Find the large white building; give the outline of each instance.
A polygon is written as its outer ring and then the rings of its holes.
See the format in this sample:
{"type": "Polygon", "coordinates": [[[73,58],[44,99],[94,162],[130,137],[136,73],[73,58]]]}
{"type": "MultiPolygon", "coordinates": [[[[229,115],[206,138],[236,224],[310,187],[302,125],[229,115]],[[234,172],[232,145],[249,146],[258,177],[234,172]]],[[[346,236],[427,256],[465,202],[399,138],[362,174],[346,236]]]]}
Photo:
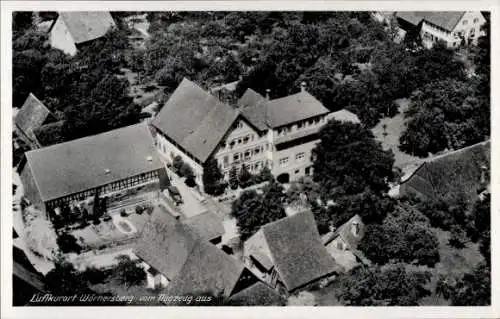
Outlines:
{"type": "Polygon", "coordinates": [[[478,39],[483,33],[480,28],[486,21],[481,12],[465,12],[461,11],[445,12],[436,11],[428,12],[419,12],[402,11],[394,13],[401,28],[408,32],[415,31],[419,33],[425,46],[430,47],[435,43],[439,41],[445,42],[448,47],[459,47],[463,42],[476,45],[478,39]]]}
{"type": "Polygon", "coordinates": [[[240,168],[244,163],[251,172],[256,174],[265,166],[269,167],[278,180],[284,182],[297,179],[305,175],[312,174],[311,151],[319,141],[318,133],[320,129],[332,117],[345,121],[360,122],[356,115],[345,110],[332,113],[302,87],[301,92],[286,97],[270,100],[250,89],[240,99],[237,106],[232,106],[222,102],[216,97],[185,78],[163,107],[151,124],[157,129],[157,147],[167,162],[172,160],[174,156],[180,155],[194,170],[197,183],[202,185],[203,164],[211,158],[215,158],[227,180],[230,169],[234,166],[240,168]]]}

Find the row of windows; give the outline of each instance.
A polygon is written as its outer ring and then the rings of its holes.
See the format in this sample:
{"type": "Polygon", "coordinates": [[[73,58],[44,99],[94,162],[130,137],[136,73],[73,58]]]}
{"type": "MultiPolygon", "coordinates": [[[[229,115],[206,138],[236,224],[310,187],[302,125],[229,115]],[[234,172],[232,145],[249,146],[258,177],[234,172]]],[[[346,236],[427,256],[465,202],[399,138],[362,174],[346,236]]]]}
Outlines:
{"type": "MultiPolygon", "coordinates": [[[[475,24],[479,22],[479,17],[478,19],[477,17],[473,19],[473,23],[475,24]]],[[[469,24],[468,23],[468,20],[463,20],[462,24],[465,25],[469,24]]]]}
{"type": "MultiPolygon", "coordinates": [[[[249,135],[242,136],[234,139],[229,142],[228,145],[229,149],[233,149],[236,145],[239,145],[246,144],[251,141],[254,141],[255,137],[255,134],[247,134],[249,135]]],[[[221,146],[223,149],[226,148],[226,144],[222,142],[221,146]]]]}
{"type": "MultiPolygon", "coordinates": [[[[257,156],[263,153],[265,149],[268,150],[269,148],[269,144],[258,146],[254,148],[245,150],[244,152],[238,153],[233,154],[232,158],[232,162],[233,164],[237,164],[243,161],[251,160],[252,156],[257,156]]],[[[222,167],[226,168],[230,166],[229,155],[223,156],[222,167]]]]}
{"type": "MultiPolygon", "coordinates": [[[[159,175],[158,171],[151,171],[153,172],[144,173],[127,179],[112,183],[106,185],[102,187],[97,189],[99,193],[107,193],[127,188],[150,181],[159,178],[159,175]]],[[[83,192],[72,194],[63,198],[61,198],[48,202],[47,204],[48,208],[57,206],[63,203],[75,201],[80,201],[95,195],[96,189],[91,189],[83,192]]]]}
{"type": "MultiPolygon", "coordinates": [[[[305,158],[305,154],[304,152],[300,152],[295,155],[295,160],[296,162],[300,162],[304,160],[305,158]]],[[[284,157],[279,159],[279,165],[283,167],[288,165],[289,159],[289,157],[284,157]]]]}
{"type": "Polygon", "coordinates": [[[312,118],[298,122],[298,123],[291,125],[282,127],[277,130],[278,137],[279,136],[285,135],[289,133],[295,128],[297,130],[309,127],[313,125],[316,125],[324,121],[324,117],[315,117],[317,118],[312,118]]]}

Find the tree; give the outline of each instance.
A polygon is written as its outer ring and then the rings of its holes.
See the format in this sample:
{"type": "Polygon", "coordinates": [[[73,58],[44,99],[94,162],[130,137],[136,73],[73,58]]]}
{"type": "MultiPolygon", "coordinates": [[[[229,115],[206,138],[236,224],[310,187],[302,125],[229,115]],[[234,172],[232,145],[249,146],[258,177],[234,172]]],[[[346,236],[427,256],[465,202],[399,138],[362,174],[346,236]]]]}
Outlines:
{"type": "Polygon", "coordinates": [[[138,285],[146,279],[146,273],[140,264],[140,261],[136,260],[131,260],[128,255],[121,255],[116,258],[120,261],[115,268],[115,272],[117,276],[122,283],[126,285],[138,285]]]}
{"type": "Polygon", "coordinates": [[[350,275],[341,280],[341,285],[339,297],[345,305],[362,306],[415,306],[419,305],[419,299],[431,294],[425,287],[431,276],[430,272],[411,271],[407,271],[404,264],[395,264],[382,268],[377,266],[373,266],[369,268],[356,268],[350,275]]]}
{"type": "Polygon", "coordinates": [[[489,306],[491,303],[491,272],[490,267],[483,263],[477,266],[471,273],[466,273],[458,280],[453,289],[451,295],[451,303],[455,306],[489,306]]]}
{"type": "Polygon", "coordinates": [[[477,95],[477,81],[460,81],[453,79],[446,79],[429,83],[413,94],[410,107],[405,115],[408,120],[407,127],[400,138],[400,150],[417,156],[424,157],[431,153],[436,153],[445,149],[457,149],[483,141],[485,136],[489,135],[489,101],[477,95]]]}
{"type": "Polygon", "coordinates": [[[222,180],[224,176],[220,170],[217,160],[211,157],[205,164],[203,168],[203,174],[202,178],[205,192],[210,195],[217,196],[223,193],[224,189],[222,186],[222,180]]]}
{"type": "Polygon", "coordinates": [[[364,223],[381,223],[386,216],[394,210],[395,202],[394,200],[387,196],[381,196],[368,189],[363,192],[358,194],[341,196],[337,201],[338,205],[336,211],[343,215],[337,215],[337,217],[333,224],[338,226],[357,214],[361,217],[364,223]]]}
{"type": "Polygon", "coordinates": [[[322,190],[322,198],[329,198],[341,194],[358,194],[368,188],[375,193],[380,194],[388,190],[387,182],[393,178],[393,169],[394,157],[391,151],[384,151],[379,143],[375,141],[372,132],[358,124],[348,123],[332,120],[320,132],[321,141],[313,151],[314,161],[314,180],[319,183],[322,190]]]}
{"type": "Polygon", "coordinates": [[[76,294],[83,293],[87,293],[90,291],[78,272],[70,262],[60,259],[55,262],[55,267],[46,274],[45,279],[45,288],[53,294],[60,296],[70,296],[76,294]]]}
{"type": "Polygon", "coordinates": [[[468,239],[465,232],[461,227],[457,226],[453,226],[451,229],[450,240],[449,238],[449,243],[452,247],[459,248],[463,248],[465,247],[468,240],[468,239]]]}
{"type": "Polygon", "coordinates": [[[238,188],[239,183],[238,178],[238,174],[236,166],[232,166],[229,172],[229,184],[231,188],[232,189],[234,190],[238,188]]]}
{"type": "Polygon", "coordinates": [[[430,266],[434,266],[440,260],[439,251],[439,243],[436,236],[430,228],[427,218],[417,211],[409,211],[399,208],[395,212],[391,213],[380,225],[376,224],[371,224],[367,225],[364,236],[359,245],[359,249],[364,252],[368,259],[377,264],[385,264],[391,260],[395,260],[405,262],[413,262],[430,266]]]}
{"type": "Polygon", "coordinates": [[[245,164],[242,164],[242,166],[240,170],[239,177],[238,176],[239,185],[243,188],[250,186],[250,183],[252,176],[247,167],[245,164]]]}
{"type": "Polygon", "coordinates": [[[175,173],[180,174],[181,167],[183,166],[184,162],[181,156],[179,155],[175,155],[173,159],[172,167],[175,173]]]}
{"type": "Polygon", "coordinates": [[[82,248],[81,247],[78,243],[76,238],[72,235],[67,233],[60,235],[57,239],[57,243],[61,251],[61,252],[66,253],[75,252],[78,254],[80,254],[82,248]]]}
{"type": "Polygon", "coordinates": [[[271,171],[267,165],[265,165],[261,170],[259,173],[260,174],[260,178],[262,181],[266,181],[271,182],[274,180],[274,177],[271,171]]]}
{"type": "Polygon", "coordinates": [[[283,205],[284,196],[282,186],[275,182],[273,182],[264,188],[262,195],[257,194],[257,192],[253,190],[243,192],[237,200],[233,202],[231,214],[237,220],[237,224],[242,240],[245,240],[258,231],[261,226],[279,219],[286,217],[283,205]]]}

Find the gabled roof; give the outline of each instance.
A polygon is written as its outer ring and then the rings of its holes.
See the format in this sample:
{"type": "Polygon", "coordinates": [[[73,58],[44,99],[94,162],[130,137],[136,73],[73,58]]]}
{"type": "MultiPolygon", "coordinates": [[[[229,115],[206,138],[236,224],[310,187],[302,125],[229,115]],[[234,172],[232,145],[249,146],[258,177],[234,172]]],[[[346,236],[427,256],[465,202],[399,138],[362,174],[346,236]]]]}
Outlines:
{"type": "Polygon", "coordinates": [[[340,270],[334,259],[329,254],[321,241],[312,212],[306,211],[279,220],[265,225],[261,229],[264,235],[270,251],[276,269],[279,274],[281,279],[288,291],[291,291],[307,284],[315,280],[333,273],[340,270]]]}
{"type": "Polygon", "coordinates": [[[195,229],[200,236],[208,240],[211,240],[221,236],[225,233],[222,219],[215,213],[209,210],[203,213],[189,218],[182,222],[195,229]]]}
{"type": "Polygon", "coordinates": [[[281,98],[270,100],[264,98],[253,90],[248,89],[238,103],[242,108],[242,114],[259,129],[264,129],[265,127],[274,128],[329,113],[329,110],[322,105],[323,104],[306,91],[302,91],[298,93],[281,98]]]}
{"type": "Polygon", "coordinates": [[[260,281],[252,285],[235,294],[229,298],[229,305],[232,306],[284,306],[286,303],[286,299],[281,296],[276,290],[272,288],[260,281]]]}
{"type": "Polygon", "coordinates": [[[423,20],[449,31],[453,31],[465,12],[461,11],[429,11],[425,12],[411,11],[413,12],[405,11],[400,11],[396,13],[396,17],[404,20],[416,26],[423,20]]]}
{"type": "Polygon", "coordinates": [[[440,198],[452,195],[457,192],[464,192],[472,197],[477,195],[477,190],[482,187],[481,182],[482,166],[486,168],[486,183],[489,183],[490,159],[490,141],[486,141],[457,150],[433,157],[425,162],[407,179],[400,184],[406,184],[425,196],[432,198],[440,198]]]}
{"type": "Polygon", "coordinates": [[[27,164],[24,169],[30,169],[41,197],[45,201],[62,197],[66,195],[95,188],[112,182],[155,170],[165,168],[159,157],[150,131],[146,124],[141,123],[117,129],[96,135],[86,137],[26,152],[27,164]]]}
{"type": "Polygon", "coordinates": [[[200,161],[205,162],[217,146],[223,137],[239,116],[239,112],[230,106],[220,101],[214,96],[204,90],[194,83],[184,78],[168,100],[152,123],[155,127],[166,135],[200,161]]]}
{"type": "Polygon", "coordinates": [[[167,293],[173,295],[212,294],[216,296],[221,295],[229,297],[232,293],[245,268],[243,264],[235,259],[226,254],[212,244],[199,240],[194,247],[178,275],[171,281],[167,287],[167,293]]]}
{"type": "Polygon", "coordinates": [[[365,228],[360,216],[356,214],[350,219],[345,223],[338,228],[332,235],[328,237],[324,240],[324,244],[327,245],[336,238],[340,236],[343,240],[352,250],[356,249],[358,244],[363,237],[365,228]],[[359,234],[356,236],[353,234],[352,229],[355,222],[359,225],[359,234]]]}
{"type": "Polygon", "coordinates": [[[16,126],[25,134],[29,137],[32,138],[35,130],[42,126],[47,119],[51,114],[47,107],[31,93],[30,93],[23,105],[17,114],[15,121],[16,126]]]}
{"type": "Polygon", "coordinates": [[[93,40],[102,37],[107,33],[109,29],[115,26],[115,23],[110,13],[105,11],[90,11],[78,12],[74,11],[72,12],[59,12],[59,17],[64,23],[68,29],[76,45],[77,44],[93,40]]]}
{"type": "Polygon", "coordinates": [[[197,244],[198,236],[190,229],[173,218],[168,213],[156,208],[142,230],[142,234],[135,246],[135,254],[139,257],[144,260],[152,267],[164,274],[170,281],[180,272],[193,248],[197,244]]]}
{"type": "Polygon", "coordinates": [[[215,295],[222,293],[227,296],[232,292],[244,269],[244,265],[224,253],[215,246],[207,242],[207,238],[202,238],[195,229],[173,218],[164,218],[169,214],[158,209],[153,212],[150,219],[143,229],[142,235],[135,246],[135,253],[148,264],[166,276],[170,281],[166,291],[176,295],[183,295],[199,293],[211,293],[215,295]]]}

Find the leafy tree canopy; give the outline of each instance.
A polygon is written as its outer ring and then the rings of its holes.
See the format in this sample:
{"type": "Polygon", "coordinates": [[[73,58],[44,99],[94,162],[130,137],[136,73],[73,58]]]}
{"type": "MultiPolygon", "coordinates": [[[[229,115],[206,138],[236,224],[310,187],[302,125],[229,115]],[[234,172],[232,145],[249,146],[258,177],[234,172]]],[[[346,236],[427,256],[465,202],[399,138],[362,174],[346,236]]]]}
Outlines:
{"type": "Polygon", "coordinates": [[[431,293],[425,287],[431,276],[430,272],[407,271],[404,264],[394,264],[381,268],[377,266],[373,266],[369,268],[358,268],[352,271],[352,273],[341,281],[341,289],[340,298],[344,304],[356,306],[418,306],[420,298],[427,296],[431,293]]]}

